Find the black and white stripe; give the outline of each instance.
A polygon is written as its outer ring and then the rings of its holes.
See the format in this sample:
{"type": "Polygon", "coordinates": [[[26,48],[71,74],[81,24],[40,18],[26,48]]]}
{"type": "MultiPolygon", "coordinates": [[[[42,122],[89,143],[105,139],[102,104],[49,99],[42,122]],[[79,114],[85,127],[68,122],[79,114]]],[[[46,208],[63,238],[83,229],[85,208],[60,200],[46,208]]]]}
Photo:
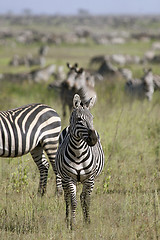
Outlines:
{"type": "Polygon", "coordinates": [[[45,151],[47,155],[55,172],[55,158],[57,150],[59,136],[61,128],[61,122],[60,118],[55,110],[50,107],[43,104],[33,104],[25,106],[16,109],[5,111],[0,111],[0,157],[16,157],[21,156],[30,152],[40,172],[39,194],[43,195],[46,189],[47,179],[48,174],[49,164],[45,156],[45,151]]]}
{"type": "Polygon", "coordinates": [[[71,203],[71,221],[70,223],[72,228],[75,222],[75,213],[77,204],[76,195],[76,186],[77,182],[81,182],[83,185],[83,189],[81,195],[81,204],[85,221],[90,222],[89,210],[90,202],[90,195],[93,189],[94,185],[94,180],[101,172],[103,168],[104,164],[104,155],[100,141],[98,133],[93,128],[93,117],[89,110],[93,103],[92,100],[88,101],[84,106],[80,105],[82,104],[80,98],[78,94],[75,94],[73,101],[73,111],[70,118],[70,126],[64,129],[60,135],[59,146],[57,153],[55,164],[58,172],[62,179],[62,182],[66,204],[66,214],[67,226],[69,223],[69,208],[71,203]]]}

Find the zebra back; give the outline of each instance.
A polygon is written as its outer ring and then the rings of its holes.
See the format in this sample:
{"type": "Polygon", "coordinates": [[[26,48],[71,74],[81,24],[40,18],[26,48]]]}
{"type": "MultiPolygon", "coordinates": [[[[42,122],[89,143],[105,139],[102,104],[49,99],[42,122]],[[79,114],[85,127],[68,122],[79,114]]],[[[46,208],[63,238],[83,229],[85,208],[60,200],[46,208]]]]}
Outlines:
{"type": "Polygon", "coordinates": [[[30,104],[22,107],[6,111],[1,111],[0,114],[0,156],[7,157],[15,157],[23,155],[31,151],[39,144],[45,145],[49,138],[53,138],[53,134],[58,140],[59,133],[61,128],[61,122],[59,117],[55,110],[50,107],[43,104],[30,104]]]}

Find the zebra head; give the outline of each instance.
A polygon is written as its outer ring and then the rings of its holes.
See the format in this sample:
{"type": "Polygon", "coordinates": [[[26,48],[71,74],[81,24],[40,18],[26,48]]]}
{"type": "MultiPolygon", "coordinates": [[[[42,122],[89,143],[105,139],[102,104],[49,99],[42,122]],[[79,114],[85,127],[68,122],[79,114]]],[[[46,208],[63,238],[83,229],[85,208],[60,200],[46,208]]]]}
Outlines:
{"type": "Polygon", "coordinates": [[[74,86],[76,90],[78,90],[82,88],[86,85],[86,73],[83,68],[79,68],[81,69],[76,69],[77,76],[76,74],[74,86]]]}
{"type": "Polygon", "coordinates": [[[73,100],[73,110],[71,114],[70,121],[70,133],[73,138],[77,141],[81,141],[81,142],[85,141],[89,146],[93,146],[97,143],[98,137],[96,132],[93,128],[93,117],[89,109],[93,106],[94,102],[94,99],[92,98],[87,102],[84,104],[82,103],[79,95],[77,94],[75,94],[73,100]]]}
{"type": "Polygon", "coordinates": [[[69,63],[67,63],[67,67],[69,68],[69,71],[67,75],[66,83],[70,89],[71,88],[74,86],[75,82],[75,78],[77,75],[77,70],[78,64],[76,63],[73,65],[72,65],[69,63]]]}

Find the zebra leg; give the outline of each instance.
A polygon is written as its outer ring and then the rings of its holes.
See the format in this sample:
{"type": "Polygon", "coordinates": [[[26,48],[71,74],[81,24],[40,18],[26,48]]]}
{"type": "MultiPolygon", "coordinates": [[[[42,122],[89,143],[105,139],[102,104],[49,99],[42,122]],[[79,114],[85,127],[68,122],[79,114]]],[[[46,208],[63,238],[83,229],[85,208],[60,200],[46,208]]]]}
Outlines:
{"type": "Polygon", "coordinates": [[[56,192],[57,196],[59,196],[63,194],[62,181],[61,177],[57,172],[56,174],[56,192]]]}
{"type": "Polygon", "coordinates": [[[94,186],[94,182],[93,179],[89,179],[84,182],[83,183],[83,187],[81,195],[80,194],[81,204],[82,210],[85,223],[90,223],[90,211],[89,213],[90,207],[90,196],[92,192],[94,186]]]}
{"type": "Polygon", "coordinates": [[[54,172],[56,176],[56,195],[59,196],[63,194],[62,182],[62,178],[61,177],[57,172],[57,170],[55,164],[55,158],[53,162],[53,158],[52,158],[49,156],[48,156],[52,166],[54,172]]]}
{"type": "Polygon", "coordinates": [[[56,176],[56,195],[62,195],[63,191],[62,185],[62,181],[61,177],[57,172],[57,170],[55,164],[55,160],[57,151],[58,143],[58,138],[57,141],[53,141],[51,145],[44,142],[44,146],[42,143],[42,145],[47,155],[52,166],[54,172],[56,176]]]}
{"type": "Polygon", "coordinates": [[[40,173],[40,180],[39,184],[38,193],[38,195],[39,193],[42,197],[46,191],[47,180],[48,174],[49,164],[46,158],[42,147],[36,147],[35,149],[31,151],[31,153],[32,157],[38,168],[40,173]]]}
{"type": "Polygon", "coordinates": [[[64,192],[65,199],[66,205],[66,217],[67,227],[69,227],[69,205],[71,205],[71,213],[70,224],[71,230],[73,230],[76,223],[76,219],[75,218],[77,205],[76,194],[76,184],[75,182],[70,180],[69,181],[65,180],[67,181],[62,181],[64,192]]]}
{"type": "Polygon", "coordinates": [[[67,228],[69,228],[69,214],[70,200],[70,196],[68,190],[67,192],[67,188],[64,192],[64,197],[66,204],[66,218],[67,228]]]}

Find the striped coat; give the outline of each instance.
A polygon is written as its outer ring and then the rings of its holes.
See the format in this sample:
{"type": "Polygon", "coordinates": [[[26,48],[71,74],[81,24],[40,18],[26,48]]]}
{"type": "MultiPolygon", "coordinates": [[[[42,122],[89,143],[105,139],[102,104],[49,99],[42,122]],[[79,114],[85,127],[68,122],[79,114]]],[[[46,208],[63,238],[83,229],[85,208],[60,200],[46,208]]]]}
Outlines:
{"type": "Polygon", "coordinates": [[[16,157],[21,156],[30,152],[34,160],[37,165],[40,172],[40,177],[39,192],[43,195],[46,188],[49,164],[45,156],[45,151],[47,155],[55,172],[55,157],[57,149],[58,144],[58,140],[61,128],[61,122],[60,118],[56,112],[50,107],[43,104],[33,104],[25,106],[16,109],[5,111],[0,111],[0,157],[16,157]]]}
{"type": "Polygon", "coordinates": [[[89,108],[95,103],[90,99],[86,104],[82,104],[82,103],[78,94],[75,94],[73,101],[73,110],[70,119],[70,126],[63,130],[60,136],[60,142],[59,147],[57,152],[55,164],[58,172],[62,179],[62,184],[64,191],[64,195],[66,203],[66,214],[67,226],[69,226],[69,209],[71,206],[71,221],[70,219],[71,230],[75,222],[75,213],[77,204],[76,195],[76,188],[77,182],[81,182],[83,185],[83,189],[81,195],[81,203],[85,222],[89,223],[90,221],[89,209],[90,203],[90,196],[94,186],[94,181],[96,177],[100,174],[104,166],[104,155],[100,141],[99,135],[93,128],[93,117],[89,110],[89,108]]]}

